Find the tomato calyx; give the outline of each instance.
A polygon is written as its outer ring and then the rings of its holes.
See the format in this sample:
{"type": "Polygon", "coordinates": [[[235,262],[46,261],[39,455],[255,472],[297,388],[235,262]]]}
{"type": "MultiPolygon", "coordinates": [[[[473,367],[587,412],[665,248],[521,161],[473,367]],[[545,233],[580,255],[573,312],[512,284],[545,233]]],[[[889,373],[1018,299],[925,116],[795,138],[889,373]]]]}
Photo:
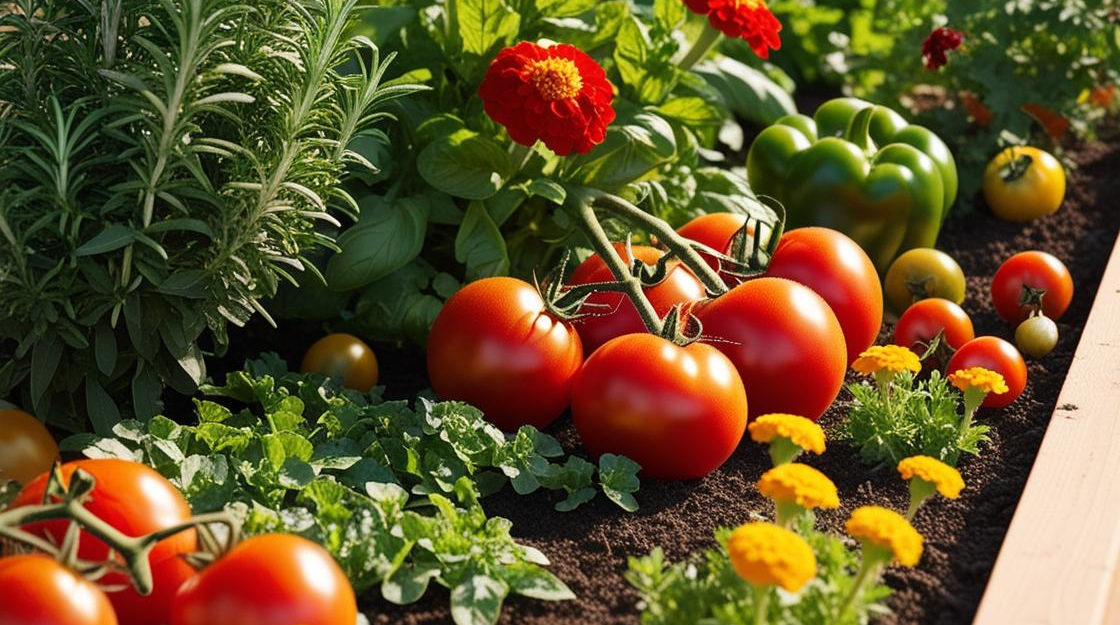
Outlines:
{"type": "Polygon", "coordinates": [[[926,343],[920,341],[915,344],[924,349],[919,356],[919,360],[925,362],[932,358],[934,362],[940,363],[943,366],[947,365],[956,351],[948,342],[945,335],[945,329],[941,328],[930,341],[926,343]]]}
{"type": "Polygon", "coordinates": [[[934,279],[931,275],[920,279],[906,279],[905,284],[907,289],[913,298],[913,303],[930,297],[931,291],[929,285],[934,279]]]}
{"type": "Polygon", "coordinates": [[[1043,307],[1043,298],[1047,291],[1043,289],[1036,289],[1024,283],[1021,288],[1019,299],[1019,306],[1026,307],[1033,313],[1042,311],[1043,307]]]}
{"type": "MultiPolygon", "coordinates": [[[[219,553],[227,549],[238,540],[241,525],[229,513],[221,512],[197,516],[186,522],[141,536],[128,536],[84,507],[96,487],[96,479],[81,467],[75,470],[65,486],[61,464],[56,463],[51,472],[40,504],[15,507],[0,513],[0,538],[45,553],[93,582],[111,572],[125,574],[140,595],[151,594],[154,582],[150,555],[159,542],[177,534],[194,529],[219,553]],[[102,562],[80,559],[78,553],[80,536],[84,530],[109,546],[110,559],[102,562]],[[70,521],[61,543],[57,545],[24,529],[28,524],[59,519],[70,521]],[[209,527],[210,523],[224,525],[228,530],[228,541],[222,548],[209,527]]],[[[199,563],[210,557],[200,553],[199,563]]]]}
{"type": "Polygon", "coordinates": [[[663,327],[660,336],[665,339],[681,347],[685,347],[702,339],[703,327],[701,322],[685,310],[685,305],[676,304],[669,312],[663,320],[663,327]]]}
{"type": "Polygon", "coordinates": [[[1000,173],[1001,179],[1006,183],[1012,183],[1023,177],[1029,170],[1034,161],[1033,157],[1027,154],[1014,155],[1014,158],[1001,168],[1000,173]]]}

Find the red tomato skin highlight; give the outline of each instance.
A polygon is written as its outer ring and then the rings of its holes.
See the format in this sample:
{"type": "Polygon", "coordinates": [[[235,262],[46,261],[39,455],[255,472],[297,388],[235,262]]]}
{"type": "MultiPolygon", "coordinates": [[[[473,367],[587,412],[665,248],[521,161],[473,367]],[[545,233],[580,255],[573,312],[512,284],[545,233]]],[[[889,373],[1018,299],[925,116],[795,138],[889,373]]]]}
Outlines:
{"type": "MultiPolygon", "coordinates": [[[[92,459],[69,462],[61,466],[65,485],[75,470],[81,468],[93,475],[97,482],[95,489],[86,505],[88,510],[126,535],[136,537],[183,523],[193,517],[189,505],[178,489],[152,468],[139,463],[117,459],[92,459]]],[[[150,595],[143,596],[130,586],[127,576],[119,573],[109,573],[99,581],[107,585],[124,585],[125,589],[106,593],[121,625],[148,625],[165,623],[169,615],[171,602],[179,586],[195,574],[195,570],[179,556],[199,550],[195,530],[187,530],[159,542],[153,549],[149,558],[155,583],[150,595]]],[[[44,473],[26,486],[12,503],[12,507],[41,503],[49,475],[44,473]]],[[[101,540],[83,531],[79,546],[79,555],[82,559],[97,561],[108,559],[108,548],[101,540]]],[[[42,537],[50,537],[57,544],[65,534],[67,524],[64,520],[28,524],[24,529],[42,537]]]]}
{"type": "Polygon", "coordinates": [[[0,587],[3,599],[0,603],[0,625],[119,625],[112,606],[103,591],[95,585],[51,558],[40,554],[27,554],[0,558],[0,587]]]}
{"type": "Polygon", "coordinates": [[[781,237],[766,272],[767,276],[789,279],[809,287],[826,301],[836,317],[843,331],[849,364],[876,341],[882,325],[884,301],[882,287],[875,266],[860,246],[843,233],[824,227],[808,227],[790,230],[781,237]]]}
{"type": "Polygon", "coordinates": [[[928,343],[944,328],[944,336],[950,348],[957,349],[975,337],[974,329],[971,319],[960,306],[951,301],[940,298],[928,298],[915,303],[904,312],[895,326],[894,333],[894,344],[913,349],[917,342],[928,343]]]}
{"type": "MultiPolygon", "coordinates": [[[[736,232],[740,231],[748,218],[744,215],[726,212],[710,213],[698,216],[677,229],[677,233],[683,237],[705,245],[725,254],[730,246],[731,241],[736,232]]],[[[748,229],[748,234],[753,234],[754,230],[753,226],[748,229]]]]}
{"type": "Polygon", "coordinates": [[[740,378],[731,362],[713,347],[698,342],[682,347],[650,334],[633,334],[615,338],[591,355],[577,377],[573,390],[572,418],[586,449],[594,458],[606,453],[625,455],[641,464],[643,478],[663,480],[697,479],[710,473],[724,463],[736,449],[745,431],[748,411],[747,397],[740,378]]]}
{"type": "MultiPolygon", "coordinates": [[[[633,304],[622,292],[599,292],[588,297],[580,312],[588,315],[575,320],[572,324],[579,334],[585,354],[589,355],[610,340],[626,334],[646,332],[646,328],[633,304]]],[[[664,317],[676,304],[683,304],[705,298],[705,292],[701,283],[687,268],[678,262],[673,262],[667,272],[665,279],[656,285],[645,287],[643,291],[658,315],[664,317]]],[[[593,255],[578,266],[568,281],[572,285],[614,281],[614,277],[604,261],[597,255],[593,255]]],[[[632,246],[633,257],[649,265],[655,265],[664,252],[650,246],[632,246]]],[[[615,246],[624,260],[628,259],[623,245],[616,242],[615,246]]]]}
{"type": "Polygon", "coordinates": [[[1023,284],[1046,291],[1042,299],[1043,314],[1056,321],[1066,312],[1072,300],[1074,287],[1071,275],[1062,261],[1047,253],[1039,251],[1025,251],[1013,255],[999,267],[993,277],[991,288],[993,304],[997,312],[1004,320],[1016,325],[1028,317],[1030,309],[1019,305],[1020,296],[1023,284]]]}
{"type": "Polygon", "coordinates": [[[349,581],[327,551],[305,538],[287,534],[266,534],[247,539],[182,586],[175,598],[170,625],[351,625],[356,622],[357,612],[355,596],[349,581]]]}
{"type": "Polygon", "coordinates": [[[989,393],[981,405],[987,408],[1002,408],[1011,404],[1021,395],[1027,384],[1028,375],[1025,361],[1015,346],[1001,338],[990,336],[980,336],[966,343],[953,355],[946,369],[947,374],[974,367],[982,367],[1001,374],[1004,378],[1008,387],[1008,392],[1001,394],[989,393]]]}
{"type": "Polygon", "coordinates": [[[824,299],[807,287],[784,278],[764,277],[745,282],[717,298],[697,305],[692,312],[703,325],[703,340],[720,350],[734,363],[742,378],[750,405],[750,419],[769,413],[789,413],[816,420],[825,412],[838,395],[843,382],[847,364],[847,352],[841,327],[835,315],[824,299]]]}
{"type": "Polygon", "coordinates": [[[467,402],[481,409],[488,420],[504,430],[513,431],[525,423],[543,429],[563,413],[570,403],[572,379],[582,364],[584,354],[578,334],[572,326],[549,315],[540,296],[532,285],[514,278],[498,277],[480,280],[467,285],[448,300],[434,322],[428,341],[427,354],[428,373],[433,388],[441,398],[467,402]]]}

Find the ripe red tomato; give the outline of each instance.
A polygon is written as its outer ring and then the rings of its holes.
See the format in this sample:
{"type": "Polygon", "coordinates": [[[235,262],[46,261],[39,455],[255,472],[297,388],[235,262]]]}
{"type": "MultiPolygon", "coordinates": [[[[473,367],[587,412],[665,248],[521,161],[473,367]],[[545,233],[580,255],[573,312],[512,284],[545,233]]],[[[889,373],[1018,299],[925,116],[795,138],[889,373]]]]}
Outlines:
{"type": "MultiPolygon", "coordinates": [[[[700,215],[677,229],[677,233],[683,237],[705,245],[721,252],[726,252],[730,246],[732,238],[743,226],[748,218],[744,215],[727,212],[700,215]]],[[[753,235],[754,227],[750,226],[747,233],[753,235]]]]}
{"type": "Polygon", "coordinates": [[[791,230],[782,236],[771,259],[766,275],[789,279],[809,287],[826,301],[838,320],[843,331],[849,364],[876,341],[882,324],[883,308],[883,293],[876,268],[862,248],[845,234],[828,228],[808,227],[791,230]]]}
{"type": "Polygon", "coordinates": [[[365,393],[376,385],[379,375],[378,363],[375,354],[367,344],[353,335],[342,333],[335,333],[326,336],[316,341],[307,351],[301,364],[301,371],[305,373],[313,371],[340,378],[343,386],[365,393]]]}
{"type": "Polygon", "coordinates": [[[745,282],[717,298],[694,307],[693,315],[702,323],[704,339],[725,354],[734,364],[741,376],[750,402],[750,418],[769,413],[790,413],[817,420],[835,400],[843,383],[847,362],[847,353],[842,329],[835,315],[824,300],[809,288],[785,278],[764,277],[745,282]]]}
{"type": "Polygon", "coordinates": [[[1025,363],[1019,351],[1005,340],[991,336],[981,336],[965,343],[957,351],[950,360],[946,370],[950,374],[957,371],[974,367],[982,367],[1001,374],[1005,379],[1008,389],[1007,393],[999,394],[989,393],[982,405],[983,407],[1002,408],[1014,402],[1024,390],[1027,382],[1027,371],[1025,363]]]}
{"type": "Polygon", "coordinates": [[[21,484],[25,484],[41,474],[49,470],[59,454],[58,447],[43,423],[28,413],[18,410],[0,410],[0,485],[11,479],[21,484]]]}
{"type": "MultiPolygon", "coordinates": [[[[114,459],[96,459],[70,462],[62,465],[63,482],[67,485],[76,468],[82,468],[96,479],[96,486],[85,506],[89,511],[126,535],[135,537],[184,523],[192,517],[189,505],[179,490],[152,468],[136,462],[114,459]]],[[[125,588],[107,594],[121,625],[149,625],[168,622],[171,601],[181,584],[196,573],[180,556],[198,551],[197,537],[193,529],[175,535],[157,543],[149,556],[154,582],[152,593],[146,596],[139,595],[131,586],[126,575],[119,573],[109,573],[99,580],[102,584],[125,588]]],[[[82,532],[78,555],[85,560],[103,561],[109,558],[109,549],[102,541],[87,532],[82,532]]],[[[11,507],[41,503],[49,475],[43,474],[24,487],[11,507]]],[[[68,525],[66,521],[48,521],[28,525],[24,529],[60,544],[68,525]]]]}
{"type": "MultiPolygon", "coordinates": [[[[617,292],[599,292],[588,297],[580,312],[588,315],[575,320],[573,324],[579,334],[585,353],[590,354],[607,341],[622,335],[647,331],[637,311],[625,294],[617,292]]],[[[706,293],[700,281],[685,267],[677,261],[672,261],[664,280],[643,290],[658,315],[663,317],[676,305],[702,299],[706,293]]],[[[588,258],[576,268],[567,284],[572,285],[614,281],[613,276],[605,262],[596,254],[588,258]]],[[[632,246],[633,257],[626,257],[624,244],[615,244],[616,249],[629,264],[634,258],[654,266],[665,252],[649,246],[632,246]]]]}
{"type": "Polygon", "coordinates": [[[548,314],[541,296],[531,284],[512,278],[495,276],[468,284],[448,300],[434,321],[428,341],[427,364],[430,381],[435,392],[445,399],[465,401],[481,409],[488,420],[505,430],[514,430],[526,423],[543,429],[559,416],[570,404],[572,380],[584,360],[579,336],[571,325],[548,314]]]}
{"type": "Polygon", "coordinates": [[[327,551],[309,540],[289,534],[267,534],[251,538],[239,544],[182,586],[174,601],[170,625],[351,625],[356,622],[357,610],[354,592],[347,578],[327,551]]]}
{"type": "Polygon", "coordinates": [[[33,554],[12,556],[0,559],[0,586],[3,598],[0,602],[0,625],[119,625],[112,606],[103,591],[85,578],[45,555],[33,554]]]}
{"type": "Polygon", "coordinates": [[[1042,308],[1044,315],[1056,321],[1067,309],[1073,297],[1073,282],[1069,271],[1060,260],[1049,254],[1039,251],[1029,251],[1016,254],[1002,264],[993,277],[991,289],[993,303],[999,315],[1008,322],[1017,325],[1029,316],[1030,307],[1019,305],[1023,285],[1046,292],[1042,298],[1042,308]]]}
{"type": "Polygon", "coordinates": [[[700,478],[722,465],[736,449],[745,431],[748,408],[742,381],[731,362],[715,348],[700,342],[681,347],[665,339],[649,334],[630,334],[610,341],[590,356],[577,377],[573,389],[572,418],[584,445],[595,458],[606,452],[625,455],[641,464],[643,477],[666,480],[700,478]]]}
{"type": "Polygon", "coordinates": [[[951,349],[957,349],[975,337],[973,325],[970,317],[956,303],[940,298],[928,298],[914,303],[903,313],[894,329],[894,344],[913,349],[920,356],[924,348],[914,346],[920,343],[927,346],[939,332],[944,332],[944,339],[951,349]]]}

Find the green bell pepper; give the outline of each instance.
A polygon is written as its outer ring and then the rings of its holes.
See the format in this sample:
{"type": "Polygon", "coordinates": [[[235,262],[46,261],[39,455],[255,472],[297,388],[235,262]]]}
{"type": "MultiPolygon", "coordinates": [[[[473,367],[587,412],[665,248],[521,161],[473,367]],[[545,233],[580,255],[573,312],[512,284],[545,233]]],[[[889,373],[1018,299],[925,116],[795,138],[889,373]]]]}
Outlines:
{"type": "Polygon", "coordinates": [[[829,100],[818,109],[813,119],[801,114],[785,116],[766,129],[753,141],[746,161],[750,184],[757,195],[771,196],[782,203],[787,215],[786,227],[823,226],[844,232],[861,245],[882,274],[898,254],[916,247],[934,247],[943,220],[957,195],[957,173],[955,161],[946,144],[924,127],[909,124],[891,109],[853,98],[829,100]]]}

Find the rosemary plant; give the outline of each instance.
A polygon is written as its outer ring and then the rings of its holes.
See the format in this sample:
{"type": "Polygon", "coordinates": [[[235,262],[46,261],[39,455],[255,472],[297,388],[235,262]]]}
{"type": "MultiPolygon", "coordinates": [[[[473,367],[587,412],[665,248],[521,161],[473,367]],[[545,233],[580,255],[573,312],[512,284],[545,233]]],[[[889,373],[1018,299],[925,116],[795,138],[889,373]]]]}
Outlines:
{"type": "Polygon", "coordinates": [[[388,62],[369,39],[348,34],[358,12],[357,0],[17,0],[0,11],[0,291],[0,397],[17,393],[40,417],[71,430],[91,425],[104,434],[124,415],[146,418],[158,413],[164,386],[190,394],[205,377],[205,354],[225,351],[228,324],[242,325],[255,314],[269,315],[258,301],[274,294],[280,280],[323,279],[306,257],[317,247],[335,247],[330,234],[340,225],[333,213],[354,214],[357,206],[338,184],[350,167],[373,169],[373,165],[347,146],[389,115],[378,106],[420,87],[381,80],[388,62]]]}

